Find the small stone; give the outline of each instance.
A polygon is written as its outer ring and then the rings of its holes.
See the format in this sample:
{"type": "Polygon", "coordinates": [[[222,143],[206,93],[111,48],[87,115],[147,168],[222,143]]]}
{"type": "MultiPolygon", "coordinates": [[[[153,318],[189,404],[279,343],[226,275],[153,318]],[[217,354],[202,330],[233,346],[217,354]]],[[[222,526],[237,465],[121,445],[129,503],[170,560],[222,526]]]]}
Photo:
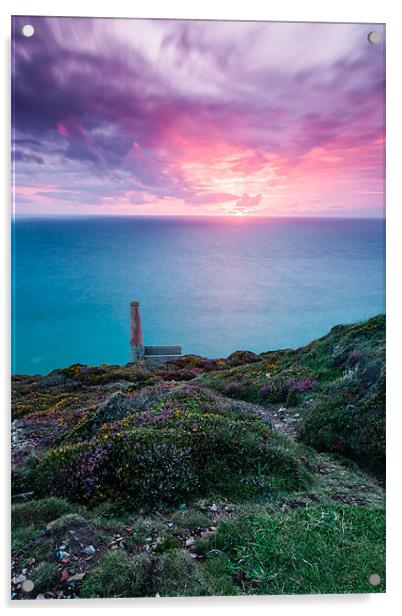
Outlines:
{"type": "Polygon", "coordinates": [[[22,574],[21,574],[14,578],[13,583],[16,585],[21,584],[26,580],[26,576],[22,574]]]}
{"type": "Polygon", "coordinates": [[[168,528],[171,528],[175,525],[171,522],[168,522],[167,525],[168,528]]]}
{"type": "Polygon", "coordinates": [[[218,510],[218,508],[216,504],[214,502],[210,508],[211,511],[213,512],[217,512],[218,510]]]}
{"type": "Polygon", "coordinates": [[[28,558],[26,562],[27,562],[28,566],[30,566],[34,565],[36,561],[35,558],[31,557],[32,558],[28,558]]]}
{"type": "Polygon", "coordinates": [[[185,545],[186,547],[190,547],[194,545],[195,543],[195,539],[192,537],[191,537],[186,540],[185,545]]]}
{"type": "Polygon", "coordinates": [[[209,528],[212,532],[216,532],[217,531],[217,527],[215,526],[210,526],[209,528]]]}
{"type": "Polygon", "coordinates": [[[94,555],[96,552],[96,550],[93,545],[88,545],[90,546],[85,547],[83,551],[87,554],[90,555],[94,555]]]}
{"type": "Polygon", "coordinates": [[[36,596],[36,600],[45,600],[45,598],[44,594],[41,593],[36,596]]]}
{"type": "Polygon", "coordinates": [[[70,583],[72,583],[82,581],[85,575],[85,572],[81,572],[83,573],[78,573],[70,577],[69,582],[70,583]]]}

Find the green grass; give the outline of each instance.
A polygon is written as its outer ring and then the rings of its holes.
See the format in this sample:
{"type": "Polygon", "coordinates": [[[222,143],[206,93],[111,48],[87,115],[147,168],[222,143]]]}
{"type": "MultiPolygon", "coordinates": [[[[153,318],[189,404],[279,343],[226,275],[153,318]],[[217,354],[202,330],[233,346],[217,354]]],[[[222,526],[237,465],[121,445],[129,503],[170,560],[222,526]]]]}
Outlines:
{"type": "Polygon", "coordinates": [[[32,572],[30,578],[34,584],[35,593],[42,593],[53,589],[54,586],[58,583],[59,579],[59,572],[57,563],[53,562],[42,561],[32,572]]]}
{"type": "Polygon", "coordinates": [[[51,497],[39,500],[33,500],[13,505],[11,511],[12,527],[30,526],[39,527],[66,514],[75,512],[77,508],[61,498],[51,497]]]}
{"type": "Polygon", "coordinates": [[[221,523],[218,534],[211,539],[199,541],[199,548],[205,555],[207,567],[214,564],[215,559],[219,559],[221,575],[231,575],[243,593],[256,594],[360,593],[385,591],[385,515],[383,511],[366,507],[333,506],[315,507],[296,510],[272,516],[268,515],[247,516],[234,522],[221,523]],[[383,583],[374,588],[367,580],[372,573],[379,573],[383,583]]]}
{"type": "Polygon", "coordinates": [[[80,596],[84,598],[107,598],[130,597],[139,597],[148,595],[149,572],[152,565],[149,556],[145,554],[140,554],[134,557],[129,557],[123,550],[116,550],[107,553],[98,566],[93,569],[89,575],[84,581],[80,590],[80,596]]]}

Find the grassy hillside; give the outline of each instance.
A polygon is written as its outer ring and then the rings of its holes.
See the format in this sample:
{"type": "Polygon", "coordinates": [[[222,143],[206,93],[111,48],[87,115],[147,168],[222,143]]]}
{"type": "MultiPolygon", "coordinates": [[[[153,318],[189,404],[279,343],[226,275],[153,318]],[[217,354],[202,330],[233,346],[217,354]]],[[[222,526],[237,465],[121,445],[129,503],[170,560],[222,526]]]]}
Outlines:
{"type": "Polygon", "coordinates": [[[384,362],[385,318],[380,316],[360,324],[336,327],[326,336],[300,349],[256,354],[242,350],[217,361],[190,355],[160,366],[141,362],[125,366],[73,366],[42,376],[14,376],[12,385],[13,525],[12,598],[132,596],[336,592],[384,592],[384,492],[377,479],[383,475],[385,448],[385,382],[384,362]],[[381,585],[372,587],[367,580],[371,573],[380,573],[381,585]],[[33,589],[24,593],[25,580],[34,582],[33,589]]]}

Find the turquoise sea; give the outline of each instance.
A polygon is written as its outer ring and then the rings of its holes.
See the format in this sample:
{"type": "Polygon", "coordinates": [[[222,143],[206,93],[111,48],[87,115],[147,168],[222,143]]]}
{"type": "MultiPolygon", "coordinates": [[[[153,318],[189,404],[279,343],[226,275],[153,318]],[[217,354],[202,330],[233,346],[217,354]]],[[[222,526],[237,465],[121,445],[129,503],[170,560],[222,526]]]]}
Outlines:
{"type": "Polygon", "coordinates": [[[324,334],[334,325],[362,320],[385,310],[384,275],[385,224],[381,219],[298,219],[131,217],[46,218],[16,219],[13,224],[13,372],[30,374],[43,373],[78,362],[86,364],[127,363],[129,356],[129,300],[140,299],[145,344],[182,344],[184,352],[213,357],[226,356],[238,348],[259,352],[286,347],[296,347],[324,334]]]}

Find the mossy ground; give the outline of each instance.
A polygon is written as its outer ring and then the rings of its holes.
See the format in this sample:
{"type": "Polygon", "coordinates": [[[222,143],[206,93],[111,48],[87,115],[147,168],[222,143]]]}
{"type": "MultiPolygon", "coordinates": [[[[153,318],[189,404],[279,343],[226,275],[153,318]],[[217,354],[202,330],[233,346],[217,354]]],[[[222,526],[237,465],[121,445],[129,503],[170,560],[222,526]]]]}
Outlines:
{"type": "Polygon", "coordinates": [[[162,366],[137,365],[88,367],[77,365],[40,377],[13,377],[13,492],[33,492],[28,501],[12,505],[13,598],[30,598],[39,594],[47,598],[83,597],[162,596],[368,592],[384,592],[384,491],[377,479],[384,469],[384,318],[378,317],[361,324],[335,327],[328,335],[301,349],[261,354],[239,352],[222,361],[189,356],[162,366]],[[31,594],[22,591],[21,574],[36,584],[31,594]],[[379,586],[369,586],[368,576],[378,572],[383,580],[379,586]]]}

